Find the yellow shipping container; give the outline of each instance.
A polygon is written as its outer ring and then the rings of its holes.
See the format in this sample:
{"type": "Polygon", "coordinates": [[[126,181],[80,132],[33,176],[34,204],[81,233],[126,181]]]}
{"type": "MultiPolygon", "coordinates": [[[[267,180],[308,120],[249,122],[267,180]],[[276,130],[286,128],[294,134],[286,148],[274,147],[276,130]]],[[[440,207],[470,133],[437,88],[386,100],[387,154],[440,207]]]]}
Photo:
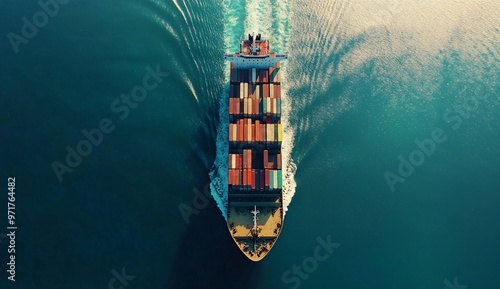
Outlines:
{"type": "Polygon", "coordinates": [[[278,124],[278,142],[282,142],[282,124],[278,124]]]}

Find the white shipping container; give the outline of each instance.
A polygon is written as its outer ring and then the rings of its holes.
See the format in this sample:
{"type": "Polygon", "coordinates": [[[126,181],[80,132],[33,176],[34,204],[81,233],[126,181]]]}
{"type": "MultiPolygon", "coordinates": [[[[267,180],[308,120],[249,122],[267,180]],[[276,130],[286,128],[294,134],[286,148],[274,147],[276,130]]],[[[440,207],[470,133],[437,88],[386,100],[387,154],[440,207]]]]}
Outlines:
{"type": "Polygon", "coordinates": [[[271,83],[270,86],[270,97],[273,98],[274,98],[274,84],[271,83]]]}
{"type": "Polygon", "coordinates": [[[244,83],[239,83],[240,95],[239,94],[240,98],[241,100],[244,96],[244,83]]]}

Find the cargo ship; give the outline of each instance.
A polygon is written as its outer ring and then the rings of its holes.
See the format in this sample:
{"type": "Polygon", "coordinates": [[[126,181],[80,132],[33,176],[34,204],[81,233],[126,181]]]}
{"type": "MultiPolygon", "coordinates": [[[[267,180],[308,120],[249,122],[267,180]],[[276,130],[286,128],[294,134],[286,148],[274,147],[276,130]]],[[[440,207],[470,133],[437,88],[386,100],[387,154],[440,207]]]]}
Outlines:
{"type": "Polygon", "coordinates": [[[265,40],[260,35],[248,35],[248,39],[240,40],[240,53],[225,54],[225,60],[230,61],[230,85],[228,110],[229,118],[229,126],[228,141],[229,146],[228,163],[228,193],[227,226],[234,241],[241,251],[252,261],[260,261],[267,255],[276,241],[283,227],[284,218],[282,188],[282,155],[281,148],[282,140],[281,105],[280,60],[287,60],[287,55],[271,52],[269,40],[265,40]]]}

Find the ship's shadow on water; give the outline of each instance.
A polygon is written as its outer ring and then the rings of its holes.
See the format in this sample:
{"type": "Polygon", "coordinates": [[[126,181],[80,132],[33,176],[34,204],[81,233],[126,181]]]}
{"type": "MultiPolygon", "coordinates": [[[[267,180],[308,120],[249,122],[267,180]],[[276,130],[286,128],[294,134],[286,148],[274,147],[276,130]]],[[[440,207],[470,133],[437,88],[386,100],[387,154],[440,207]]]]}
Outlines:
{"type": "Polygon", "coordinates": [[[250,288],[252,283],[250,279],[257,275],[260,269],[260,264],[253,262],[246,258],[233,241],[230,236],[224,219],[214,201],[210,199],[210,204],[197,216],[193,216],[187,232],[183,238],[177,250],[174,265],[171,271],[172,285],[164,288],[239,288],[243,289],[250,288]]]}
{"type": "MultiPolygon", "coordinates": [[[[169,281],[165,289],[178,288],[188,289],[193,288],[199,289],[208,288],[238,288],[245,289],[251,287],[251,279],[258,275],[261,264],[248,260],[237,247],[230,235],[224,218],[214,199],[210,197],[208,205],[199,211],[198,215],[192,214],[189,218],[190,223],[186,225],[187,229],[184,236],[180,240],[169,275],[169,281]]],[[[208,112],[205,118],[205,126],[200,127],[195,137],[198,144],[197,149],[203,151],[202,155],[209,156],[204,162],[207,166],[204,180],[200,180],[199,188],[201,192],[204,184],[208,184],[210,180],[208,173],[215,157],[216,149],[215,145],[219,115],[219,101],[209,105],[208,112]]],[[[193,151],[193,161],[200,161],[200,152],[193,151]]]]}

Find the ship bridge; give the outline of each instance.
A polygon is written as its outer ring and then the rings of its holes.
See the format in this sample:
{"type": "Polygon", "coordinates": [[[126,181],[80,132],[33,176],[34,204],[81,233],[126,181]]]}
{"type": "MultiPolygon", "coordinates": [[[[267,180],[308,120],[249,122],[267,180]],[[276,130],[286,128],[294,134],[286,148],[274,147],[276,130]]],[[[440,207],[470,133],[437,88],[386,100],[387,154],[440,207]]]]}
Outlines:
{"type": "Polygon", "coordinates": [[[240,53],[225,54],[225,59],[233,64],[233,67],[237,69],[249,69],[253,68],[262,69],[266,69],[270,67],[276,67],[278,62],[282,60],[286,60],[289,56],[286,54],[276,54],[269,50],[269,40],[261,40],[261,34],[258,34],[254,39],[254,35],[249,35],[247,40],[240,40],[240,53]]]}

